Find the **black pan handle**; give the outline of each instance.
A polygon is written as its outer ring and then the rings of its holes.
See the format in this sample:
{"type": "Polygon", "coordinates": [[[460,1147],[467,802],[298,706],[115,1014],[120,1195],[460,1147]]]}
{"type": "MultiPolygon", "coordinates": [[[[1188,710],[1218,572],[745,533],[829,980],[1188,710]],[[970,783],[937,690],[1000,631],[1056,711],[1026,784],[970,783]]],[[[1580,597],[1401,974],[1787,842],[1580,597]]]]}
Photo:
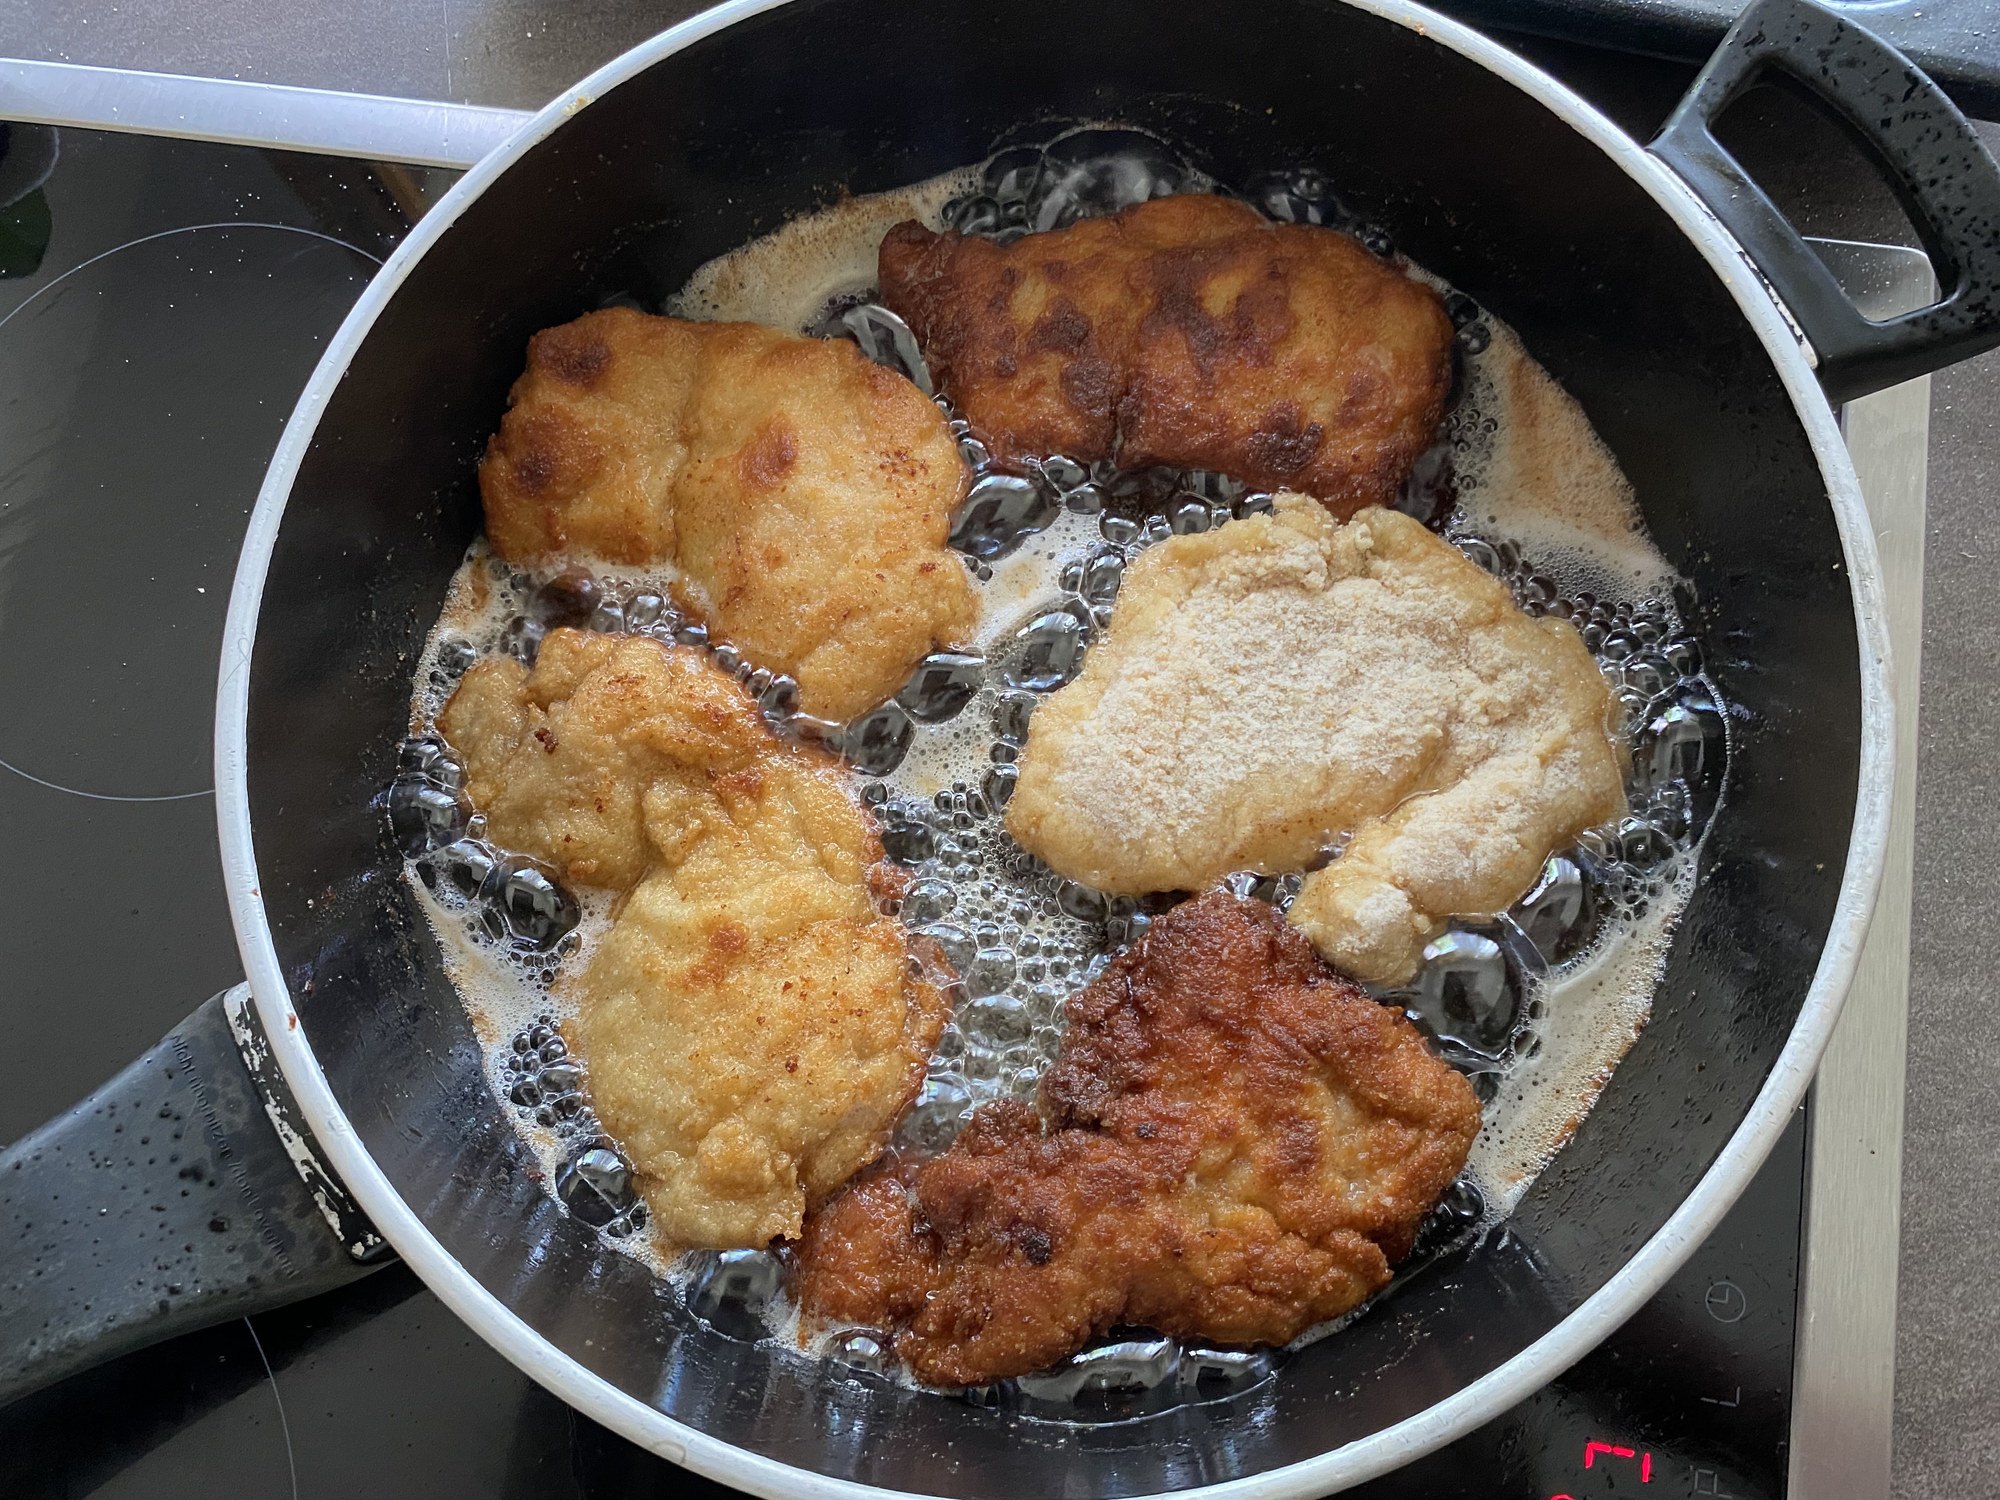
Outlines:
{"type": "Polygon", "coordinates": [[[1973,356],[2000,343],[2000,170],[1963,115],[1920,69],[1870,32],[1810,0],[1754,0],[1738,19],[1649,148],[1687,182],[1750,255],[1814,347],[1822,387],[1836,404],[1973,356]],[[1798,233],[1711,132],[1714,119],[1769,70],[1791,79],[1851,126],[1900,197],[1932,260],[1943,295],[1935,304],[1876,324],[1863,317],[1798,233]]]}
{"type": "Polygon", "coordinates": [[[244,986],[207,1001],[155,1047],[87,1099],[0,1153],[0,1404],[132,1349],[235,1317],[266,1310],[348,1283],[390,1258],[387,1247],[311,1155],[310,1138],[287,1112],[297,1109],[270,1061],[244,986]]]}

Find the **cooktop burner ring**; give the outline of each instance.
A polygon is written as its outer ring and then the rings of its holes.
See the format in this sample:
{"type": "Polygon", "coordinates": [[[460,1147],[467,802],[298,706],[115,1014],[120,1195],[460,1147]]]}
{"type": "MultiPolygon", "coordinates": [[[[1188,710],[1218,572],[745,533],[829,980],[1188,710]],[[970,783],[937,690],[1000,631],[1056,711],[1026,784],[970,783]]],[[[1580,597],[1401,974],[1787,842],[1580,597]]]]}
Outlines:
{"type": "Polygon", "coordinates": [[[300,383],[379,259],[334,235],[278,223],[245,221],[191,224],[130,239],[64,270],[0,317],[0,384],[16,393],[0,412],[0,545],[0,700],[12,708],[0,723],[0,768],[41,786],[97,801],[154,802],[210,796],[213,677],[235,555],[266,463],[300,383]],[[76,611],[122,615],[123,628],[105,635],[75,631],[76,611]],[[258,335],[274,325],[292,330],[286,339],[258,335]]]}

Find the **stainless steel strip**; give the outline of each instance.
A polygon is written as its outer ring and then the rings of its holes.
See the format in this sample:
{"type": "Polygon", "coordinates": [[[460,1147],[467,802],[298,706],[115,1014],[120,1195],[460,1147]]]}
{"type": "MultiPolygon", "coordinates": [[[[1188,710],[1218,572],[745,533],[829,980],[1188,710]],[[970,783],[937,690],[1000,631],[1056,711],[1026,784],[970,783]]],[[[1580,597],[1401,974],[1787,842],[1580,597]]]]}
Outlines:
{"type": "MultiPolygon", "coordinates": [[[[1925,377],[1848,404],[1841,421],[1872,521],[1880,554],[1896,685],[1896,768],[1883,884],[1855,980],[1814,1083],[1787,1492],[1796,1500],[1881,1500],[1890,1493],[1906,1026],[1908,996],[1930,381],[1925,377]]],[[[1835,241],[1813,243],[1865,315],[1878,319],[1928,304],[1936,295],[1930,263],[1915,249],[1835,241]]]]}
{"type": "Polygon", "coordinates": [[[506,140],[531,114],[519,111],[266,84],[15,59],[0,59],[0,119],[230,143],[437,167],[465,169],[506,140]]]}

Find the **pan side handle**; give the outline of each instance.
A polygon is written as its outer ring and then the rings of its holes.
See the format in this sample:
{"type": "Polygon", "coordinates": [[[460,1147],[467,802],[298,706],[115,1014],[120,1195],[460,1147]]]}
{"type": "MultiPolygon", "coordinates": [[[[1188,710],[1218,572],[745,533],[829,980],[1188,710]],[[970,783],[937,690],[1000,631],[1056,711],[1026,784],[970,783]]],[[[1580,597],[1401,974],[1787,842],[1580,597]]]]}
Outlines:
{"type": "Polygon", "coordinates": [[[264,1067],[246,986],[209,999],[151,1050],[85,1100],[0,1153],[0,1404],[128,1351],[224,1320],[277,1307],[350,1282],[393,1257],[330,1177],[299,1159],[310,1158],[309,1142],[284,1115],[291,1103],[274,1071],[264,1067]]]}
{"type": "Polygon", "coordinates": [[[1816,352],[1820,384],[1836,405],[2000,346],[2000,170],[1968,122],[1937,85],[1903,55],[1862,27],[1810,0],[1752,0],[1648,148],[1682,177],[1736,238],[1787,307],[1816,352]],[[1878,323],[1863,317],[1831,273],[1712,132],[1713,122],[1746,90],[1771,74],[1790,81],[1849,130],[1897,193],[1933,260],[1942,296],[1932,305],[1878,323]]]}

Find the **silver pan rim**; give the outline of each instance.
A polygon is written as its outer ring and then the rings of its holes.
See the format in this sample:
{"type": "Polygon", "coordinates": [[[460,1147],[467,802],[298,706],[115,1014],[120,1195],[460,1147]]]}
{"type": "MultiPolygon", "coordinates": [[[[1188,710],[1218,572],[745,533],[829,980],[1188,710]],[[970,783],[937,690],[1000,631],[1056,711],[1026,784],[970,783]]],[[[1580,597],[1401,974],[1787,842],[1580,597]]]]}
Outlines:
{"type": "MultiPolygon", "coordinates": [[[[1172,1494],[1204,1500],[1309,1500],[1386,1473],[1464,1435],[1548,1384],[1638,1310],[1711,1232],[1771,1151],[1806,1091],[1855,971],[1884,864],[1893,770],[1893,689],[1878,556],[1857,478],[1813,371],[1813,354],[1744,251],[1682,181],[1580,96],[1483,35],[1407,0],[1341,0],[1456,52],[1536,99],[1618,165],[1662,207],[1721,277],[1775,365],[1813,448],[1842,540],[1856,612],[1862,705],[1861,752],[1852,836],[1826,944],[1796,1025],[1748,1112],[1716,1160],[1663,1226],[1606,1284],[1534,1344],[1448,1398],[1388,1428],[1299,1464],[1172,1494]]],[[[358,347],[419,258],[499,175],[590,102],[680,49],[791,0],[728,0],[626,52],[557,98],[455,184],[390,257],[333,338],[284,429],[252,514],[231,593],[219,675],[215,751],[218,822],[226,886],[247,977],[272,1047],[322,1150],[380,1231],[447,1306],[517,1367],[561,1398],[644,1448],[722,1483],[771,1500],[871,1500],[906,1493],[821,1475],[749,1452],[676,1421],[587,1370],[520,1319],[451,1256],[380,1170],[336,1100],[292,1007],[261,899],[248,804],[247,741],[249,670],[264,583],[293,481],[323,411],[358,347]]]]}

